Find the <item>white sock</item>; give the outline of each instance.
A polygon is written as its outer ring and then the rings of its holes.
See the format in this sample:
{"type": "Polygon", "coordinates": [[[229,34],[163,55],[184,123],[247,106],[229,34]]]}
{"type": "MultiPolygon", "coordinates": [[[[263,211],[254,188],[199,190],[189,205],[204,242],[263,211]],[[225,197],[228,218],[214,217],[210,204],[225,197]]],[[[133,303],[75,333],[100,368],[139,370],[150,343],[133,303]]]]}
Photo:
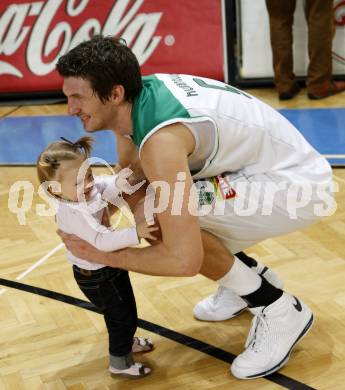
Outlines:
{"type": "Polygon", "coordinates": [[[235,260],[233,265],[231,269],[221,278],[216,281],[220,285],[229,289],[239,296],[244,296],[249,294],[259,289],[261,285],[262,280],[260,276],[254,271],[246,265],[235,256],[235,260]]]}

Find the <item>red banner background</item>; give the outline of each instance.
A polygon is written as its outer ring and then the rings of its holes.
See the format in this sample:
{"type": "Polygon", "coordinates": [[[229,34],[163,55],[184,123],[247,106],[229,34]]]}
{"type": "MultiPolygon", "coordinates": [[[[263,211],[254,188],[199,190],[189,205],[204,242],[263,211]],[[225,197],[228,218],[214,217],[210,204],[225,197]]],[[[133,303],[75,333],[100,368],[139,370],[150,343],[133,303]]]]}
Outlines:
{"type": "Polygon", "coordinates": [[[162,0],[111,0],[107,1],[93,0],[52,0],[40,1],[2,0],[0,4],[0,92],[52,91],[61,89],[61,80],[55,70],[55,64],[58,57],[79,42],[87,39],[95,33],[120,36],[124,37],[129,45],[136,54],[142,66],[143,75],[157,72],[194,74],[223,80],[223,52],[221,10],[221,0],[199,0],[195,1],[177,0],[172,1],[162,0]]]}

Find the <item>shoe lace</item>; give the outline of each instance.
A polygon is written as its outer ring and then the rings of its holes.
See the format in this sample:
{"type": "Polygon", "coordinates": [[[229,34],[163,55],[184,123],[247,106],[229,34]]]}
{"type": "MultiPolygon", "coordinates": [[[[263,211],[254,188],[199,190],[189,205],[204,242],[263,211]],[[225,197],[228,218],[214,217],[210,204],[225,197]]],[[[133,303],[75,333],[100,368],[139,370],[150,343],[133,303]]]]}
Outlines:
{"type": "Polygon", "coordinates": [[[246,341],[245,348],[253,351],[257,353],[263,350],[263,348],[266,344],[268,338],[269,330],[266,317],[264,313],[260,313],[253,318],[249,334],[246,341]]]}
{"type": "Polygon", "coordinates": [[[225,287],[221,286],[219,286],[216,293],[213,296],[213,303],[216,304],[217,304],[217,303],[221,298],[224,293],[225,289],[225,287]]]}

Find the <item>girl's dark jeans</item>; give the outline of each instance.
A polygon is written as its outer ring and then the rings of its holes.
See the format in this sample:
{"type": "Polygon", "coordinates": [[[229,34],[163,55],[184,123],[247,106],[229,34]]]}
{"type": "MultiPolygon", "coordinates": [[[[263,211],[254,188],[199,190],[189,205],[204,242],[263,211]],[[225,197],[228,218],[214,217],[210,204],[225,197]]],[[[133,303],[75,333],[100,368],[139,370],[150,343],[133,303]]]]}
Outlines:
{"type": "Polygon", "coordinates": [[[102,311],[109,335],[109,349],[110,355],[117,356],[122,356],[129,355],[132,349],[133,339],[137,326],[137,311],[135,299],[128,273],[127,271],[109,267],[105,267],[98,270],[84,270],[73,264],[73,269],[74,277],[80,289],[91,302],[102,311]]]}

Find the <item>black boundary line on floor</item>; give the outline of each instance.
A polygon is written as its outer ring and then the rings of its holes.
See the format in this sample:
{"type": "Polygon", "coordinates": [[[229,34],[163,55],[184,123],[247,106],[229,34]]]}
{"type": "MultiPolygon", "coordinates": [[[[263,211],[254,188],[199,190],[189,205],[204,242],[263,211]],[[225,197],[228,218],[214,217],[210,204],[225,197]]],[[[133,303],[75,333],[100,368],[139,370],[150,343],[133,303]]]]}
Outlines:
{"type": "Polygon", "coordinates": [[[0,120],[8,117],[13,113],[18,110],[23,106],[21,105],[17,105],[17,106],[11,109],[7,112],[3,114],[0,116],[0,120]]]}
{"type": "MultiPolygon", "coordinates": [[[[0,168],[3,167],[10,167],[8,168],[15,167],[36,167],[36,163],[0,163],[0,168]]],[[[340,164],[338,165],[331,164],[331,168],[334,169],[343,169],[345,168],[345,164],[341,165],[340,164]]],[[[100,167],[100,165],[95,164],[91,164],[92,167],[100,167]]],[[[1,121],[1,117],[0,119],[1,121]]]]}
{"type": "MultiPolygon", "coordinates": [[[[219,360],[229,363],[233,361],[236,355],[196,339],[142,319],[138,319],[138,323],[139,327],[146,330],[157,334],[183,345],[214,357],[219,360]]],[[[57,292],[1,278],[0,279],[0,285],[27,292],[52,299],[72,305],[101,314],[100,310],[89,302],[57,292]]],[[[314,390],[316,389],[279,373],[275,373],[263,378],[279,385],[287,389],[296,390],[314,390]]]]}

